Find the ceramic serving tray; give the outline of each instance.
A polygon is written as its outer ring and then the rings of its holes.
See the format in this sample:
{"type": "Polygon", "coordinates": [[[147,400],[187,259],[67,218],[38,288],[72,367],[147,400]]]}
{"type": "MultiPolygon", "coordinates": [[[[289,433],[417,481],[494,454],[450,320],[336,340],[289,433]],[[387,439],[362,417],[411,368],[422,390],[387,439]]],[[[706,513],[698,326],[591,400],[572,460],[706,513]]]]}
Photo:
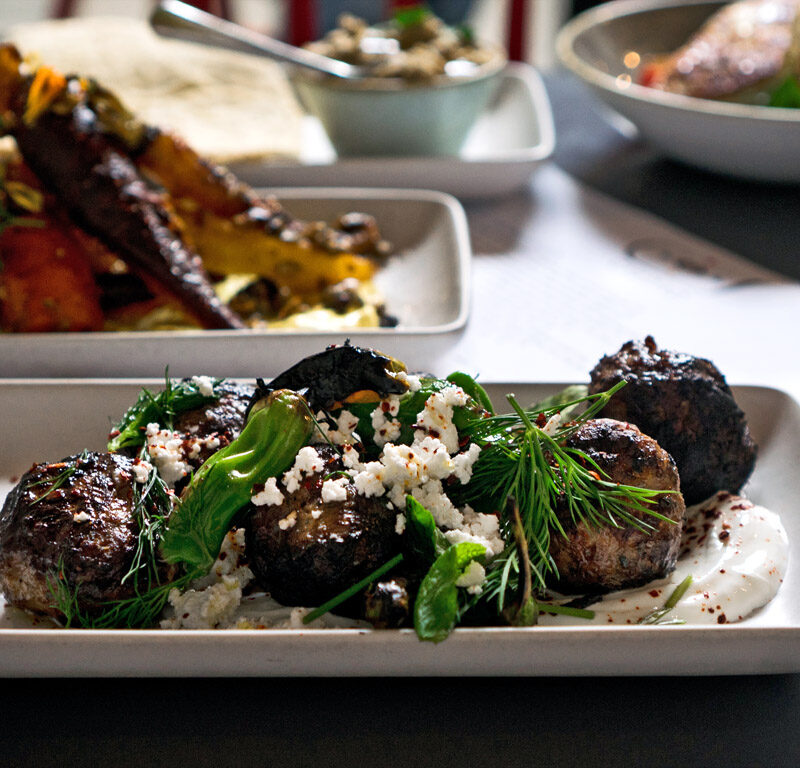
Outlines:
{"type": "Polygon", "coordinates": [[[273,376],[304,356],[349,337],[354,344],[391,349],[396,355],[430,360],[458,338],[466,323],[469,311],[471,250],[465,213],[457,200],[445,194],[424,190],[320,189],[270,189],[294,216],[314,220],[332,220],[344,212],[358,211],[374,215],[384,236],[393,245],[393,254],[373,278],[386,301],[387,312],[400,320],[396,328],[356,328],[340,331],[254,330],[220,331],[187,330],[183,331],[16,334],[0,333],[0,377],[45,377],[162,376],[167,365],[172,376],[189,375],[201,370],[210,375],[273,376]]]}
{"type": "MultiPolygon", "coordinates": [[[[460,629],[439,645],[421,642],[411,630],[260,630],[254,631],[66,630],[35,622],[16,610],[0,607],[0,674],[7,676],[325,676],[450,675],[704,675],[800,672],[800,572],[796,565],[796,542],[800,540],[800,517],[795,509],[800,492],[796,461],[800,451],[800,407],[787,394],[770,388],[741,387],[734,390],[759,445],[759,460],[745,492],[750,498],[780,514],[790,541],[790,567],[775,600],[742,622],[718,626],[596,626],[460,629]]],[[[157,387],[158,381],[62,380],[32,381],[0,381],[0,428],[5,439],[0,443],[0,499],[4,498],[18,477],[34,462],[56,460],[85,448],[102,449],[109,426],[135,398],[142,383],[157,387]]],[[[514,392],[520,402],[533,402],[562,388],[561,384],[498,384],[487,387],[496,405],[501,405],[505,393],[514,392]]]]}

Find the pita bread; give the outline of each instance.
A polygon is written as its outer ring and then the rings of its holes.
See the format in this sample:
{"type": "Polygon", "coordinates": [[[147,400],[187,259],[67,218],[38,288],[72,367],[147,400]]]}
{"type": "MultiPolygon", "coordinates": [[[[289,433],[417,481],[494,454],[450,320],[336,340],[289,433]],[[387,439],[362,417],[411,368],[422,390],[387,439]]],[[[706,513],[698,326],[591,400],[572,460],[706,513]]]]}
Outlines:
{"type": "Polygon", "coordinates": [[[183,138],[200,154],[221,163],[282,158],[295,160],[299,157],[302,113],[280,64],[254,56],[181,41],[159,38],[143,20],[124,17],[79,17],[74,19],[46,21],[12,27],[8,35],[26,57],[64,72],[91,76],[117,95],[142,121],[170,130],[183,138]]]}

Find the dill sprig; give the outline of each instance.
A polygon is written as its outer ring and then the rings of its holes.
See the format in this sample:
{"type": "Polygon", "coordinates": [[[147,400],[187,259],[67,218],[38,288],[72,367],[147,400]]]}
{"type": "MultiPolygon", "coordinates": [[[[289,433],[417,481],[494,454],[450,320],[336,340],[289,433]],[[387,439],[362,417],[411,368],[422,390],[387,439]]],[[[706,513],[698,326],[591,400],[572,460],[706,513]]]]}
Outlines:
{"type": "Polygon", "coordinates": [[[120,582],[124,584],[128,579],[133,579],[135,590],[139,588],[139,579],[144,576],[147,580],[147,585],[160,584],[160,576],[158,546],[165,529],[175,501],[175,496],[169,493],[166,485],[154,467],[150,467],[146,483],[133,482],[133,494],[134,500],[133,515],[138,524],[137,542],[130,568],[120,582]]]}
{"type": "Polygon", "coordinates": [[[79,586],[69,585],[60,568],[57,575],[51,577],[48,582],[54,605],[63,615],[63,626],[96,629],[125,628],[140,628],[154,625],[163,611],[172,589],[184,590],[194,580],[203,574],[196,572],[188,572],[174,580],[151,588],[138,591],[131,597],[101,604],[90,609],[82,606],[78,598],[79,586]]]}
{"type": "MultiPolygon", "coordinates": [[[[594,460],[584,452],[567,446],[566,441],[581,425],[595,416],[625,383],[620,382],[610,390],[539,410],[522,408],[513,395],[506,396],[513,410],[508,414],[475,420],[468,425],[467,433],[482,449],[470,482],[458,491],[458,502],[486,508],[486,499],[497,509],[504,510],[511,497],[518,506],[535,588],[544,588],[547,576],[558,572],[549,552],[551,535],[566,535],[557,511],[564,509],[575,524],[582,523],[598,527],[630,527],[647,531],[656,527],[646,519],[667,520],[654,506],[663,492],[613,482],[594,460]],[[566,410],[572,414],[578,406],[586,407],[582,413],[565,424],[559,415],[566,410]]],[[[500,615],[517,590],[525,567],[514,534],[514,522],[507,513],[501,516],[501,530],[507,545],[503,552],[491,562],[481,599],[495,603],[500,615]]]]}
{"type": "MultiPolygon", "coordinates": [[[[117,451],[126,447],[138,447],[144,443],[144,432],[148,423],[157,422],[163,428],[172,429],[174,417],[178,414],[205,404],[217,399],[216,393],[208,396],[201,393],[199,384],[190,380],[173,381],[166,375],[165,380],[165,389],[155,394],[146,389],[142,390],[137,400],[125,413],[120,421],[114,425],[108,445],[108,451],[117,451]]],[[[212,381],[212,392],[224,379],[215,377],[212,381]]]]}

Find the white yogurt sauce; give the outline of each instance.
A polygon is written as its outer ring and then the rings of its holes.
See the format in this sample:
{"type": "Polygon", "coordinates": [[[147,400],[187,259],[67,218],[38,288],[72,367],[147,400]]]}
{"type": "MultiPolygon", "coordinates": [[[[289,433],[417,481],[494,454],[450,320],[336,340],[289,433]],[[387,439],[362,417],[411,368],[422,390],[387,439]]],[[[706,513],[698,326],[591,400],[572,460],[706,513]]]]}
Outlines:
{"type": "Polygon", "coordinates": [[[598,602],[586,607],[596,613],[594,619],[588,620],[565,616],[541,615],[541,625],[634,624],[652,611],[662,608],[677,586],[688,576],[692,576],[692,584],[677,605],[665,618],[681,620],[687,624],[722,624],[740,621],[773,598],[781,585],[788,563],[788,539],[778,515],[739,496],[721,492],[704,503],[688,508],[676,570],[666,579],[651,582],[640,588],[609,593],[598,602]]]}

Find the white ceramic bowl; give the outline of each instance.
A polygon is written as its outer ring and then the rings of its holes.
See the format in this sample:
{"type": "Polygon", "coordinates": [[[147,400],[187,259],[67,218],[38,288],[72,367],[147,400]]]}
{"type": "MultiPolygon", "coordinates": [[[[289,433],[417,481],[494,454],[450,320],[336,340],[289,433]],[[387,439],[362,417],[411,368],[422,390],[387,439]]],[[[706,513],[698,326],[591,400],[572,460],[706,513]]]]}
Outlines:
{"type": "Polygon", "coordinates": [[[499,54],[497,58],[479,67],[474,75],[463,77],[439,77],[428,83],[410,83],[397,78],[373,78],[357,81],[347,81],[297,71],[291,79],[306,110],[319,119],[339,156],[403,156],[454,155],[458,153],[470,129],[487,105],[498,83],[506,60],[499,54]]]}
{"type": "Polygon", "coordinates": [[[560,62],[591,86],[598,96],[637,127],[642,137],[671,157],[704,169],[739,177],[764,181],[800,183],[800,110],[748,105],[694,98],[652,89],[636,84],[640,68],[648,56],[672,51],[683,43],[715,11],[725,4],[716,0],[619,0],[596,7],[574,18],[560,31],[556,45],[560,62]]]}

